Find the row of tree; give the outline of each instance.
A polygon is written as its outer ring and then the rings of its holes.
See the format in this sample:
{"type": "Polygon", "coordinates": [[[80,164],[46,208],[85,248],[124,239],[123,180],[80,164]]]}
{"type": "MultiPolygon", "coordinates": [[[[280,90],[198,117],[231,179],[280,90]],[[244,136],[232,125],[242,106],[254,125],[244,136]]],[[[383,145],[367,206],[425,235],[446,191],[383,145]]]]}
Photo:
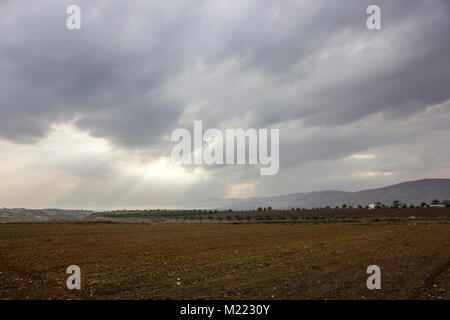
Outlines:
{"type": "MultiPolygon", "coordinates": [[[[377,202],[375,204],[375,208],[421,208],[430,207],[430,205],[423,201],[420,205],[416,206],[412,204],[408,206],[406,203],[402,203],[398,200],[394,200],[391,206],[377,202]]],[[[438,199],[434,199],[431,203],[432,206],[442,205],[450,208],[450,200],[439,201],[438,199]]],[[[341,207],[336,205],[335,209],[350,209],[355,208],[351,205],[343,204],[341,207]]],[[[271,211],[273,207],[264,208],[260,207],[255,210],[259,212],[264,211],[271,211]]],[[[366,205],[364,208],[362,205],[357,205],[356,208],[361,209],[365,208],[368,209],[370,205],[366,205]]],[[[291,208],[292,211],[306,210],[308,209],[302,208],[304,209],[296,208],[291,208]]],[[[331,206],[326,206],[325,209],[331,209],[331,206]]],[[[321,208],[313,208],[316,209],[323,209],[321,208]]]]}

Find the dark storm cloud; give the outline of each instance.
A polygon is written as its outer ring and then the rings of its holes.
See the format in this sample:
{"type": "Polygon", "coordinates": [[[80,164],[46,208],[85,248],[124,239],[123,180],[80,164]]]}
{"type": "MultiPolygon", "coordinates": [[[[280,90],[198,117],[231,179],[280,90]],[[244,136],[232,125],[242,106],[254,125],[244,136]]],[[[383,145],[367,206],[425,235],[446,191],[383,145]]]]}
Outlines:
{"type": "Polygon", "coordinates": [[[1,56],[2,64],[1,88],[2,92],[0,135],[21,142],[34,142],[45,134],[53,122],[75,119],[80,127],[91,130],[92,134],[111,139],[125,147],[145,146],[156,142],[163,131],[174,122],[184,106],[170,104],[163,100],[158,91],[168,76],[180,68],[191,55],[193,48],[187,41],[189,34],[179,23],[192,23],[190,14],[181,10],[176,11],[152,8],[151,13],[139,11],[142,5],[119,6],[119,2],[97,2],[98,6],[87,1],[79,3],[82,8],[83,19],[82,30],[70,32],[65,27],[65,9],[69,2],[41,2],[42,6],[15,3],[11,1],[2,4],[2,12],[6,14],[6,19],[2,20],[1,56]],[[153,18],[147,20],[146,14],[153,18]]]}
{"type": "MultiPolygon", "coordinates": [[[[450,4],[449,0],[377,1],[382,10],[382,30],[371,31],[366,28],[366,8],[372,1],[193,1],[41,1],[30,2],[2,1],[0,7],[0,137],[19,143],[36,144],[47,134],[54,123],[69,122],[93,136],[104,138],[123,149],[136,149],[147,155],[166,155],[171,146],[166,141],[173,129],[182,125],[192,129],[192,119],[203,120],[205,128],[232,124],[258,128],[272,127],[281,128],[280,170],[288,171],[308,161],[338,159],[363,150],[397,144],[413,144],[425,129],[429,134],[441,132],[443,123],[435,124],[436,118],[410,126],[402,120],[423,117],[423,111],[430,105],[438,105],[450,99],[450,40],[450,4]],[[65,28],[66,6],[77,3],[82,8],[82,30],[70,31],[65,28]],[[191,105],[198,106],[187,114],[191,105]]],[[[243,170],[232,175],[235,180],[251,178],[253,171],[243,170]]],[[[445,104],[437,114],[448,120],[449,104],[445,104]]],[[[92,169],[81,171],[80,176],[95,176],[96,166],[92,169]]],[[[219,175],[230,170],[211,167],[219,175]]],[[[76,162],[73,167],[79,168],[82,163],[76,162]]]]}
{"type": "MultiPolygon", "coordinates": [[[[401,117],[421,110],[428,105],[441,103],[450,98],[450,91],[447,85],[450,81],[450,43],[448,39],[450,4],[446,1],[381,1],[383,30],[375,32],[367,30],[362,22],[367,17],[361,14],[370,2],[358,1],[332,1],[324,6],[323,2],[312,10],[312,15],[303,19],[294,17],[301,15],[301,8],[287,8],[285,17],[292,25],[285,34],[279,34],[275,24],[268,28],[261,20],[253,25],[266,26],[265,32],[255,32],[255,28],[244,28],[232,42],[244,56],[248,66],[262,69],[283,81],[299,81],[299,92],[303,83],[313,74],[323,74],[323,84],[319,83],[296,101],[287,101],[281,104],[269,103],[254,115],[256,126],[268,125],[274,122],[303,118],[311,125],[332,125],[348,123],[373,113],[386,112],[395,117],[401,117]],[[360,42],[370,48],[354,55],[346,45],[360,42]],[[292,67],[306,59],[311,59],[304,71],[293,71],[292,67]],[[314,57],[328,52],[332,55],[325,61],[314,57]],[[328,62],[330,69],[321,69],[322,62],[328,62]]],[[[256,19],[265,15],[256,15],[256,19]]]]}

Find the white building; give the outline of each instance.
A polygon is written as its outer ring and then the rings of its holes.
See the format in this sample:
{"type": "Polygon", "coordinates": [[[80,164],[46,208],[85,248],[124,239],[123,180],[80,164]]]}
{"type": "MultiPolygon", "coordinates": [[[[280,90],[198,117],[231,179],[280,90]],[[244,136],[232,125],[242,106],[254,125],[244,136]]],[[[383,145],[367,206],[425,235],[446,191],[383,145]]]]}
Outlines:
{"type": "Polygon", "coordinates": [[[369,209],[375,209],[376,208],[376,204],[372,203],[371,202],[368,206],[369,209]]]}

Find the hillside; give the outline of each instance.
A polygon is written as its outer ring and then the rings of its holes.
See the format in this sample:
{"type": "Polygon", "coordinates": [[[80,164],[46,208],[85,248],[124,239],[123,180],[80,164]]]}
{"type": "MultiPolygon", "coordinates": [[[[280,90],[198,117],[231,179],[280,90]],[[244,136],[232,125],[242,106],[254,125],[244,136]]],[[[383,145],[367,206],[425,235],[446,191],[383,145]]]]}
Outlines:
{"type": "Polygon", "coordinates": [[[31,209],[19,208],[9,209],[5,208],[0,210],[0,223],[35,222],[67,221],[80,221],[85,219],[89,215],[93,213],[92,211],[84,210],[74,210],[52,209],[31,209]]]}
{"type": "Polygon", "coordinates": [[[224,199],[214,198],[185,204],[181,207],[188,208],[221,209],[246,210],[269,206],[280,209],[293,208],[335,207],[344,204],[355,206],[359,204],[365,206],[370,203],[375,202],[391,205],[394,200],[398,200],[402,203],[418,205],[424,201],[430,204],[433,199],[445,200],[443,199],[450,199],[450,179],[424,179],[422,180],[405,182],[380,188],[351,192],[332,190],[318,191],[306,193],[300,193],[271,197],[234,198],[224,199]]]}

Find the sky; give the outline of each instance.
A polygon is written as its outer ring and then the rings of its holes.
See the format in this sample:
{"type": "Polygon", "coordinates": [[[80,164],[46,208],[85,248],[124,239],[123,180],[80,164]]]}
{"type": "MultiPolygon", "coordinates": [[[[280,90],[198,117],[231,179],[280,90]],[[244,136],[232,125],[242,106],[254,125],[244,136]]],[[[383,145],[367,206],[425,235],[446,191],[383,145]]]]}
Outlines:
{"type": "Polygon", "coordinates": [[[395,1],[327,0],[266,1],[256,0],[227,1],[223,0],[136,1],[100,0],[47,0],[25,1],[1,0],[0,8],[0,207],[112,209],[170,207],[187,201],[210,198],[265,196],[330,189],[353,191],[424,178],[450,178],[450,2],[446,0],[399,0],[395,1]],[[170,155],[175,143],[169,139],[176,128],[192,130],[194,120],[202,120],[204,128],[233,129],[280,129],[279,170],[276,175],[263,176],[256,165],[182,165],[173,162],[170,155]],[[381,30],[368,30],[366,9],[371,3],[381,7],[381,30]],[[68,30],[66,8],[73,3],[81,8],[81,30],[68,30]]]}

